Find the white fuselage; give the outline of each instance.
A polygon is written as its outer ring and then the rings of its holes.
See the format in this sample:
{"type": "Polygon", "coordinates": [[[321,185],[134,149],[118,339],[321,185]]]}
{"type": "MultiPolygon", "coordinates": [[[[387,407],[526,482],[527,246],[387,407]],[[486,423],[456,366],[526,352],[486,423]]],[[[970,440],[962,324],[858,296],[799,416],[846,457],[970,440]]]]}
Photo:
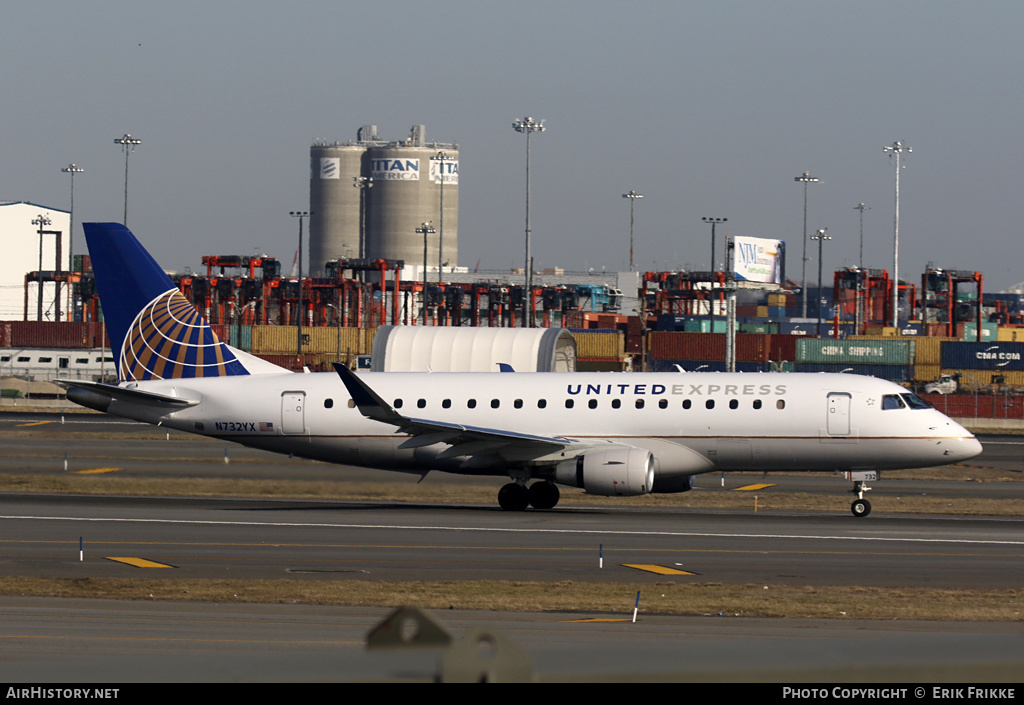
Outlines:
{"type": "MultiPolygon", "coordinates": [[[[934,409],[908,407],[906,389],[876,378],[845,374],[615,373],[366,373],[358,376],[402,416],[536,436],[568,438],[577,443],[617,443],[649,450],[655,458],[655,478],[679,477],[717,470],[883,470],[948,464],[978,455],[982,447],[970,432],[934,409]]],[[[467,462],[467,455],[441,456],[449,447],[444,441],[400,449],[411,438],[391,425],[364,418],[336,373],[277,374],[138,382],[121,385],[200,402],[177,411],[115,399],[107,410],[111,413],[259,448],[330,462],[422,473],[429,470],[505,475],[512,466],[557,462],[558,458],[519,458],[507,452],[484,464],[467,462]]]]}

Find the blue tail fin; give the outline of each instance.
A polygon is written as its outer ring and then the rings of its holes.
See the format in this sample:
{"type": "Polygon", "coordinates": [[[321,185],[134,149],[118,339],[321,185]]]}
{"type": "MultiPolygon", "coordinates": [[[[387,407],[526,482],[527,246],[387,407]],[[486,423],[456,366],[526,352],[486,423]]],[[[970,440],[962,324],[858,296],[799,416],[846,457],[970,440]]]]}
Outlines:
{"type": "Polygon", "coordinates": [[[84,223],[83,226],[112,347],[118,356],[118,376],[120,381],[224,376],[249,374],[228,346],[224,344],[129,230],[118,223],[84,223]]]}

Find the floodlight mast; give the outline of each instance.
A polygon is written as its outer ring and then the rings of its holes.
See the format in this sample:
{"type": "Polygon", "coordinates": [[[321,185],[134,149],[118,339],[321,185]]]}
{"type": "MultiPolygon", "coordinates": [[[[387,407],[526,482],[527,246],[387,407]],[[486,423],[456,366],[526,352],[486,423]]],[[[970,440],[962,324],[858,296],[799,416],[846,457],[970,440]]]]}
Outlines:
{"type": "Polygon", "coordinates": [[[122,137],[114,140],[115,144],[121,145],[125,153],[125,174],[124,197],[124,206],[123,225],[127,225],[128,168],[128,158],[129,154],[134,152],[135,147],[141,144],[141,139],[135,138],[127,133],[122,137]]]}
{"type": "Polygon", "coordinates": [[[831,240],[831,236],[827,232],[827,228],[817,230],[816,235],[812,235],[810,239],[818,242],[818,306],[817,329],[816,334],[820,339],[823,318],[822,314],[823,304],[822,286],[823,266],[823,245],[824,241],[831,240]]]}
{"type": "Polygon", "coordinates": [[[289,216],[299,219],[298,250],[298,305],[297,328],[297,355],[299,362],[300,370],[303,362],[302,353],[302,319],[304,315],[303,286],[302,272],[303,264],[303,221],[311,215],[311,211],[290,211],[289,216]]]}
{"type": "Polygon", "coordinates": [[[891,162],[895,161],[895,198],[894,221],[894,259],[892,315],[892,325],[898,328],[899,284],[899,249],[900,179],[901,159],[903,152],[911,153],[913,149],[896,140],[892,145],[884,147],[883,151],[889,154],[891,162]]]}
{"type": "Polygon", "coordinates": [[[428,303],[427,289],[428,283],[427,271],[428,263],[428,250],[427,235],[437,233],[430,220],[422,223],[420,227],[416,228],[415,232],[423,235],[424,246],[423,265],[423,288],[422,295],[423,325],[426,326],[428,321],[427,307],[428,303]]]}
{"type": "Polygon", "coordinates": [[[643,195],[631,189],[628,193],[622,195],[622,197],[630,200],[630,259],[629,263],[630,271],[634,271],[634,204],[637,199],[642,199],[643,195]]]}
{"type": "Polygon", "coordinates": [[[526,301],[524,307],[523,321],[524,327],[532,327],[533,321],[528,319],[531,313],[532,288],[531,243],[530,209],[530,135],[535,132],[545,132],[544,119],[538,121],[531,117],[525,117],[512,123],[515,130],[526,135],[526,215],[525,238],[525,263],[524,270],[526,290],[526,301]]]}
{"type": "Polygon", "coordinates": [[[74,250],[73,243],[74,221],[74,178],[75,174],[84,172],[84,169],[79,167],[76,164],[72,163],[65,167],[61,168],[62,173],[69,173],[71,178],[69,224],[69,263],[73,266],[73,260],[74,250]]]}
{"type": "Polygon", "coordinates": [[[804,189],[803,226],[802,240],[803,244],[802,267],[801,292],[802,302],[802,317],[806,319],[807,315],[806,274],[808,233],[807,232],[808,196],[808,184],[813,183],[820,183],[819,179],[810,175],[809,172],[805,172],[801,175],[793,178],[797,182],[803,183],[804,189]]]}

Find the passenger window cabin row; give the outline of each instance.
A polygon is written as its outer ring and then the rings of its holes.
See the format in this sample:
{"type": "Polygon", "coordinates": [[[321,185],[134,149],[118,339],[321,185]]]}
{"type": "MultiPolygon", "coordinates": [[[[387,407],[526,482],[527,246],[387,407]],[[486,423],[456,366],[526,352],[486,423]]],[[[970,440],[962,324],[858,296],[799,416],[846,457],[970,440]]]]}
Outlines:
{"type": "MultiPolygon", "coordinates": [[[[601,405],[600,400],[595,398],[586,399],[586,407],[590,409],[598,409],[601,405]]],[[[636,398],[633,403],[634,408],[639,409],[646,408],[648,399],[643,398],[636,398]]],[[[616,398],[610,401],[609,406],[614,409],[621,409],[624,405],[622,399],[616,398]]],[[[659,398],[656,405],[660,409],[668,409],[670,405],[669,400],[665,398],[659,398]]],[[[753,399],[751,403],[751,409],[764,409],[764,403],[762,399],[753,399]]],[[[706,399],[703,405],[705,409],[710,410],[716,408],[716,399],[706,399]]],[[[479,403],[476,399],[471,398],[466,400],[466,409],[476,409],[479,403]]],[[[728,408],[734,410],[740,408],[740,400],[733,398],[728,401],[728,408]]],[[[693,408],[694,404],[692,399],[687,398],[682,401],[681,408],[687,410],[693,408]]],[[[426,409],[428,400],[420,398],[415,401],[416,409],[426,409]]],[[[523,409],[526,403],[521,399],[514,399],[511,406],[516,409],[523,409]]],[[[549,402],[544,398],[536,400],[536,408],[541,409],[547,408],[549,402]]],[[[569,409],[575,408],[577,400],[571,398],[564,401],[564,408],[569,409]]],[[[491,409],[500,409],[502,404],[500,399],[491,399],[489,403],[491,409]]],[[[405,403],[405,399],[399,398],[393,401],[393,408],[402,409],[405,403]]],[[[442,400],[441,405],[442,409],[450,409],[454,402],[447,398],[442,400]]],[[[785,408],[785,400],[777,399],[774,407],[781,410],[785,408]]],[[[331,408],[334,400],[328,399],[324,403],[325,408],[331,408]]],[[[349,399],[349,408],[354,407],[354,402],[349,399]]]]}

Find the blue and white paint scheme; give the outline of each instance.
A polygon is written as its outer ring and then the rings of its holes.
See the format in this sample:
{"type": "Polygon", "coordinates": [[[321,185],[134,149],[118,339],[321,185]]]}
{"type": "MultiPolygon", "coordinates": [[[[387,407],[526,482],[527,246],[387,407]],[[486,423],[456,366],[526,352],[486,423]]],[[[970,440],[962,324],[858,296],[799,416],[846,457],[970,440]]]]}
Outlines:
{"type": "Polygon", "coordinates": [[[433,471],[510,477],[499,493],[499,505],[508,510],[549,509],[558,504],[558,485],[576,486],[594,494],[623,496],[688,491],[696,474],[723,471],[838,471],[851,473],[858,496],[851,508],[858,517],[870,512],[863,482],[878,471],[952,464],[978,455],[982,447],[972,434],[898,385],[876,378],[844,374],[760,373],[439,373],[353,372],[338,364],[334,373],[291,373],[222,343],[128,230],[119,224],[84,224],[99,291],[118,352],[120,381],[115,385],[65,380],[70,400],[107,413],[273,451],[334,463],[422,474],[433,471]]]}

